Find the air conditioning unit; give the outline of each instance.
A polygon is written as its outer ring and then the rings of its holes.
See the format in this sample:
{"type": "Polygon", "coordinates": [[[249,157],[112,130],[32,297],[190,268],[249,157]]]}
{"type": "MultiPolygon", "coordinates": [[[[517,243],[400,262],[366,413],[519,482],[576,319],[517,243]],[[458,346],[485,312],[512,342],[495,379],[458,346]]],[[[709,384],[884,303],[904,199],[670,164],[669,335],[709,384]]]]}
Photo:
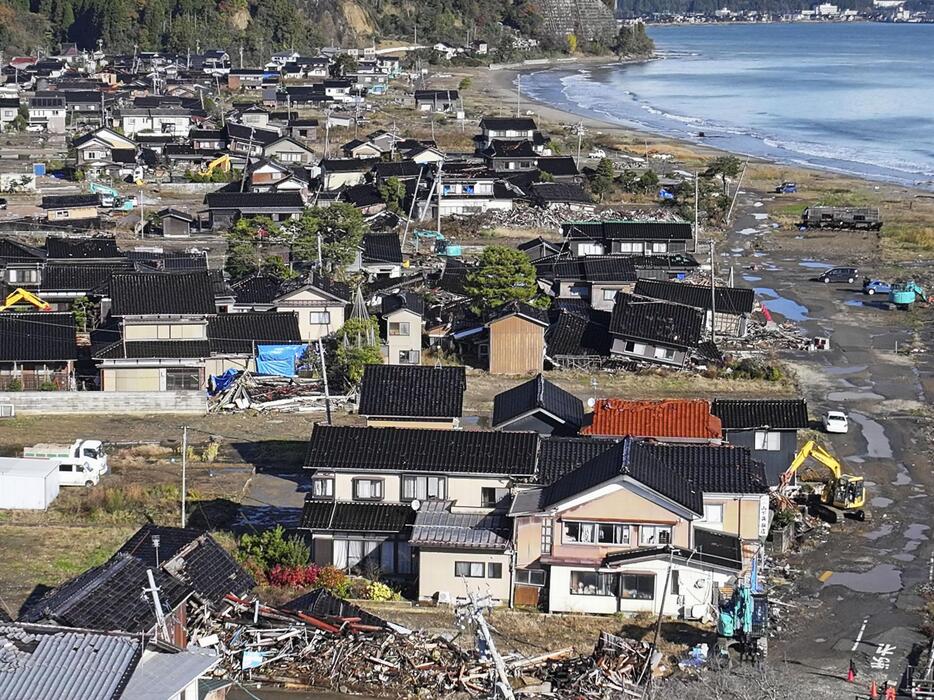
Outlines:
{"type": "Polygon", "coordinates": [[[0,404],[0,418],[11,418],[15,417],[15,406],[12,404],[0,404]]]}

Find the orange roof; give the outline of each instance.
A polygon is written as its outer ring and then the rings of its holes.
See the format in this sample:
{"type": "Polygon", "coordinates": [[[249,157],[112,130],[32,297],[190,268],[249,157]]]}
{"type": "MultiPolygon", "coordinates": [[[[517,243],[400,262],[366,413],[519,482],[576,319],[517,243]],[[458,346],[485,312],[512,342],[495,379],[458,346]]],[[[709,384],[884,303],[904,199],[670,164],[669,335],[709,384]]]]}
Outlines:
{"type": "Polygon", "coordinates": [[[592,423],[581,431],[585,434],[594,435],[671,438],[720,439],[722,435],[722,424],[719,418],[711,414],[709,401],[700,400],[628,401],[617,399],[603,399],[597,401],[592,416],[592,423]]]}

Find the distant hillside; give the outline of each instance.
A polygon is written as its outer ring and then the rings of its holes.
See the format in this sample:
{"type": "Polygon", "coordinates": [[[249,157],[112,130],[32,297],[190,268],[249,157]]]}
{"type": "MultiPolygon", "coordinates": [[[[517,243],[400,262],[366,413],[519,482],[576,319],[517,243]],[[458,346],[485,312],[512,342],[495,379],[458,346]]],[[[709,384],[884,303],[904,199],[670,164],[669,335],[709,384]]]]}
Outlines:
{"type": "Polygon", "coordinates": [[[417,28],[419,43],[443,41],[460,43],[481,38],[496,47],[511,28],[541,41],[546,48],[564,48],[564,34],[572,30],[582,39],[607,46],[614,37],[612,0],[0,0],[0,23],[0,49],[8,55],[43,46],[50,50],[63,42],[76,42],[81,48],[94,49],[100,40],[105,51],[162,50],[181,52],[218,47],[237,55],[241,46],[247,57],[266,56],[276,50],[287,48],[305,51],[329,45],[359,44],[382,39],[413,39],[417,28]]]}

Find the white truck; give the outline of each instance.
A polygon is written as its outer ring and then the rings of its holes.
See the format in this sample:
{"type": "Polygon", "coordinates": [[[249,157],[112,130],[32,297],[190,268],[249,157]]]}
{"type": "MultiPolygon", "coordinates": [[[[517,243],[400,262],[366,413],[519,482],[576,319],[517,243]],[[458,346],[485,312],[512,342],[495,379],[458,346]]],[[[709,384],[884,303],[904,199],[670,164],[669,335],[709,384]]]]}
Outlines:
{"type": "Polygon", "coordinates": [[[79,439],[70,445],[45,443],[37,444],[24,449],[23,458],[54,460],[58,465],[60,486],[92,486],[98,484],[101,478],[109,470],[103,443],[99,440],[79,439]]]}

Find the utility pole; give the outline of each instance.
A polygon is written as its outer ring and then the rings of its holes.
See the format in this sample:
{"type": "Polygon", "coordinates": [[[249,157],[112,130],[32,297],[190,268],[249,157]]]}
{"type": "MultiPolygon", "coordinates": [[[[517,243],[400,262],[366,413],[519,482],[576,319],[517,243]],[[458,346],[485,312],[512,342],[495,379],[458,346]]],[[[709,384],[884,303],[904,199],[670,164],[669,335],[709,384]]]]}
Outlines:
{"type": "Polygon", "coordinates": [[[699,183],[697,170],[694,174],[695,191],[694,195],[694,229],[693,233],[694,237],[695,249],[699,239],[699,183]]]}
{"type": "Polygon", "coordinates": [[[248,149],[242,173],[240,187],[240,192],[245,192],[245,185],[251,154],[252,156],[253,140],[255,131],[255,127],[251,127],[250,132],[250,138],[248,144],[248,149]]]}
{"type": "Polygon", "coordinates": [[[578,138],[577,154],[576,165],[579,170],[580,167],[581,153],[582,141],[582,137],[584,132],[582,119],[576,127],[576,131],[578,138]]]}
{"type": "Polygon", "coordinates": [[[419,197],[420,184],[424,170],[424,166],[420,167],[420,168],[408,214],[405,225],[401,244],[401,248],[404,250],[405,245],[409,228],[412,218],[415,206],[419,197]]]}
{"type": "Polygon", "coordinates": [[[715,276],[715,264],[714,260],[715,250],[715,245],[713,240],[709,240],[710,262],[711,286],[711,341],[716,343],[715,324],[716,303],[715,294],[716,289],[715,276]]]}
{"type": "Polygon", "coordinates": [[[325,397],[326,420],[329,427],[332,423],[329,389],[323,346],[322,340],[317,341],[318,350],[321,366],[325,397]]]}
{"type": "Polygon", "coordinates": [[[517,100],[516,117],[519,118],[520,114],[521,90],[521,73],[517,73],[517,100]]]}
{"type": "Polygon", "coordinates": [[[186,503],[187,477],[187,461],[188,439],[188,427],[184,426],[183,430],[182,451],[182,476],[181,499],[181,527],[185,529],[187,521],[186,503]]]}
{"type": "Polygon", "coordinates": [[[159,589],[156,585],[152,570],[147,568],[147,575],[149,587],[143,589],[144,594],[149,594],[151,598],[157,623],[155,628],[156,632],[155,636],[158,639],[160,631],[164,636],[164,641],[169,641],[169,636],[164,614],[161,605],[161,601],[159,595],[159,589]]]}
{"type": "Polygon", "coordinates": [[[239,54],[240,68],[243,69],[244,65],[244,50],[242,44],[239,48],[239,54]]]}
{"type": "Polygon", "coordinates": [[[441,196],[442,186],[441,182],[442,174],[442,168],[443,162],[439,162],[437,176],[437,205],[436,228],[439,235],[438,239],[440,242],[441,226],[441,196]]]}

